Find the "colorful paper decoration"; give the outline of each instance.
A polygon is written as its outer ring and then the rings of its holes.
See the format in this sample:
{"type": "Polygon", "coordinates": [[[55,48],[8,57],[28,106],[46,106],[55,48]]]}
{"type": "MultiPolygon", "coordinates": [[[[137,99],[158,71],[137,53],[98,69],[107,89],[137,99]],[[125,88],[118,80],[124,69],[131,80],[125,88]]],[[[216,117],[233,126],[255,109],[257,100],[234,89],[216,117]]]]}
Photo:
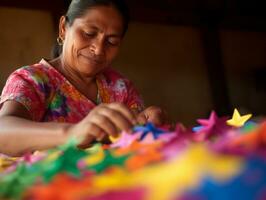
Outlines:
{"type": "Polygon", "coordinates": [[[228,128],[226,124],[226,117],[223,117],[219,118],[215,112],[216,111],[212,111],[210,115],[209,119],[198,119],[197,121],[201,126],[194,127],[193,130],[196,133],[194,137],[197,140],[204,140],[210,137],[222,135],[223,133],[227,131],[228,128]]]}
{"type": "Polygon", "coordinates": [[[133,133],[121,133],[120,138],[111,145],[104,145],[97,143],[90,148],[83,150],[77,148],[78,143],[77,139],[71,139],[67,144],[40,154],[27,154],[21,158],[9,158],[5,156],[1,156],[2,171],[0,171],[0,199],[41,199],[73,200],[78,199],[94,200],[109,199],[122,200],[126,199],[143,200],[166,200],[213,199],[226,199],[235,198],[260,200],[266,198],[266,178],[265,174],[266,160],[266,122],[253,123],[249,122],[240,127],[226,125],[226,117],[218,117],[213,110],[208,119],[198,119],[200,127],[195,129],[187,128],[177,123],[176,130],[167,130],[167,128],[158,128],[151,124],[134,127],[133,133]]]}
{"type": "Polygon", "coordinates": [[[150,133],[153,135],[154,139],[157,139],[159,136],[160,135],[167,131],[165,131],[161,129],[157,128],[151,123],[147,123],[146,125],[142,126],[137,126],[133,128],[133,131],[136,132],[140,132],[143,134],[140,136],[140,140],[143,140],[146,136],[149,132],[150,133]]]}
{"type": "Polygon", "coordinates": [[[96,172],[96,173],[100,173],[101,172],[107,168],[113,166],[123,166],[124,162],[127,160],[128,156],[129,155],[119,156],[115,156],[109,151],[105,150],[104,152],[105,156],[104,156],[103,160],[96,164],[91,166],[89,166],[89,170],[90,169],[96,172]]]}
{"type": "Polygon", "coordinates": [[[232,118],[233,119],[227,120],[227,124],[231,126],[238,127],[242,127],[248,119],[249,120],[252,116],[252,114],[249,114],[241,116],[236,108],[235,110],[234,108],[234,112],[232,118]]]}

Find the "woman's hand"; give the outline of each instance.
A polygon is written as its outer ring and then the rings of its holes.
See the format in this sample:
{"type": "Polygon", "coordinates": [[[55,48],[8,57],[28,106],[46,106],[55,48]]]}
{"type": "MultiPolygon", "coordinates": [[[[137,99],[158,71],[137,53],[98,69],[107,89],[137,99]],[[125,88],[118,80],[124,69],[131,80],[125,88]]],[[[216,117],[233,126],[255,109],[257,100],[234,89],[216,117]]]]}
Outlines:
{"type": "Polygon", "coordinates": [[[150,106],[143,111],[137,115],[137,119],[138,123],[142,124],[146,124],[147,122],[151,122],[156,125],[159,126],[164,124],[165,122],[166,124],[167,118],[165,112],[160,108],[156,106],[150,106]]]}
{"type": "Polygon", "coordinates": [[[111,103],[109,104],[101,104],[95,108],[80,122],[78,124],[72,125],[67,129],[67,134],[70,136],[77,136],[77,138],[81,140],[79,147],[84,148],[90,146],[91,142],[95,140],[100,141],[109,136],[117,137],[119,133],[123,130],[130,131],[132,127],[137,122],[134,116],[128,108],[124,104],[118,103],[111,103]]]}

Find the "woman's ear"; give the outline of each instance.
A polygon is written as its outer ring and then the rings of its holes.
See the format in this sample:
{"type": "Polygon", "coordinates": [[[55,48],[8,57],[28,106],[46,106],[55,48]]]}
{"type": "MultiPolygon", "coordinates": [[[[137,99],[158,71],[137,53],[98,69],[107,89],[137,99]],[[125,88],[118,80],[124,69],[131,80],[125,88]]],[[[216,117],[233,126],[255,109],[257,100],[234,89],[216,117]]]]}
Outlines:
{"type": "Polygon", "coordinates": [[[60,18],[59,25],[59,36],[63,41],[65,39],[66,29],[66,17],[65,16],[61,16],[60,18]]]}

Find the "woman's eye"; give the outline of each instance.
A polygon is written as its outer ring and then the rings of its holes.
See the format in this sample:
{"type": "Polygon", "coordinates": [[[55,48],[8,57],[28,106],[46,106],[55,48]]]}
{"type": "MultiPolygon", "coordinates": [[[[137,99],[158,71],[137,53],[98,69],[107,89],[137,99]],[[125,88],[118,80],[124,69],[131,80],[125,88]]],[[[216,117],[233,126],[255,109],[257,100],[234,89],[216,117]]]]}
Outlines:
{"type": "Polygon", "coordinates": [[[93,32],[84,32],[85,36],[91,37],[95,35],[95,33],[93,32]]]}
{"type": "Polygon", "coordinates": [[[114,38],[110,38],[107,40],[108,44],[109,44],[113,46],[115,46],[119,45],[120,41],[119,39],[114,38]]]}

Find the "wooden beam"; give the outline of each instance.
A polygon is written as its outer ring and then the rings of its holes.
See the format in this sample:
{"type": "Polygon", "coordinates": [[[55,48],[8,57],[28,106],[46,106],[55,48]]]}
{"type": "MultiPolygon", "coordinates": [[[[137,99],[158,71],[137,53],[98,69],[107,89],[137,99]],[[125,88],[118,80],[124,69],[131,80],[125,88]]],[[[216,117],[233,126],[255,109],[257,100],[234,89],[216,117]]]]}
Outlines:
{"type": "MultiPolygon", "coordinates": [[[[266,12],[262,12],[262,5],[260,9],[256,7],[257,3],[253,3],[249,11],[248,4],[238,0],[189,0],[185,1],[167,0],[162,1],[160,0],[125,0],[129,6],[132,20],[145,23],[151,23],[173,25],[177,25],[199,27],[204,27],[206,23],[202,21],[202,17],[208,18],[212,18],[213,13],[218,14],[223,14],[224,18],[220,20],[217,24],[221,29],[231,29],[247,31],[259,31],[266,32],[266,12]],[[259,13],[255,13],[257,9],[259,13]]],[[[38,0],[38,2],[35,0],[0,0],[0,6],[4,6],[30,9],[47,10],[53,13],[56,22],[60,15],[64,14],[67,7],[71,0],[38,0]]]]}
{"type": "Polygon", "coordinates": [[[201,38],[203,43],[204,53],[205,60],[207,68],[209,82],[214,109],[218,114],[222,116],[230,114],[232,110],[228,90],[228,83],[226,79],[225,70],[222,59],[219,30],[217,27],[212,27],[208,26],[210,27],[201,28],[201,38]]]}
{"type": "Polygon", "coordinates": [[[52,12],[59,12],[64,10],[65,8],[65,4],[63,0],[43,0],[39,0],[37,3],[36,0],[1,0],[0,2],[0,6],[11,7],[19,8],[32,9],[44,10],[48,10],[52,12]]]}

